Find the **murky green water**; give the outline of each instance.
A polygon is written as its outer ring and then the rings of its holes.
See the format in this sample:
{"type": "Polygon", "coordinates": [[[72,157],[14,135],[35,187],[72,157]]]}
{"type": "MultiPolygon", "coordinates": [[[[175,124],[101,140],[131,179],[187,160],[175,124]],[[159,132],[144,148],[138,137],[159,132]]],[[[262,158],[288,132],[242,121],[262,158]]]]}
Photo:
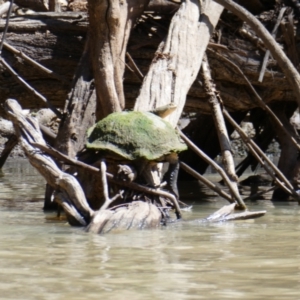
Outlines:
{"type": "MultiPolygon", "coordinates": [[[[49,222],[49,216],[42,213],[44,183],[32,168],[26,163],[13,162],[6,165],[0,176],[0,299],[166,299],[299,299],[300,281],[300,209],[294,205],[281,205],[274,207],[268,202],[251,205],[251,209],[267,209],[268,213],[265,217],[252,221],[242,221],[231,223],[202,225],[196,222],[178,224],[163,230],[143,231],[130,231],[102,236],[86,233],[79,229],[75,229],[62,222],[49,222]]],[[[224,204],[219,202],[204,202],[194,206],[193,212],[184,214],[185,219],[190,220],[205,217],[224,204]]],[[[191,200],[198,200],[204,194],[196,187],[189,189],[185,186],[183,193],[185,198],[191,200]]]]}

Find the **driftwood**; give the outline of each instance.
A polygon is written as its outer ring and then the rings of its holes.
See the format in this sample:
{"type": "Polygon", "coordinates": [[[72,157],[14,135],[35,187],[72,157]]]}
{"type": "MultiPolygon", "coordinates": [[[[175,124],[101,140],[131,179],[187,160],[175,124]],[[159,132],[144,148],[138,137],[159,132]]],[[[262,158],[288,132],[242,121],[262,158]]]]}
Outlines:
{"type": "Polygon", "coordinates": [[[231,204],[226,206],[225,206],[211,215],[206,218],[202,220],[198,220],[201,222],[220,222],[237,220],[241,220],[252,219],[260,217],[266,214],[266,211],[261,211],[251,212],[247,211],[240,213],[234,213],[234,211],[236,204],[231,204]]]}
{"type": "Polygon", "coordinates": [[[5,109],[14,126],[16,133],[27,156],[30,162],[41,174],[52,187],[61,193],[63,199],[62,201],[72,208],[75,206],[80,216],[80,219],[73,215],[67,214],[70,223],[74,225],[75,219],[78,225],[84,225],[88,223],[93,215],[93,211],[89,208],[82,190],[80,186],[74,177],[61,171],[50,157],[43,154],[30,145],[34,142],[46,145],[39,128],[38,123],[33,119],[29,117],[25,117],[22,113],[22,110],[18,103],[14,100],[7,100],[5,104],[6,105],[5,109]]]}
{"type": "MultiPolygon", "coordinates": [[[[146,193],[167,198],[173,203],[178,220],[181,218],[181,214],[179,206],[175,196],[165,191],[155,189],[148,187],[132,182],[130,182],[115,180],[112,174],[106,173],[106,177],[110,182],[123,187],[127,187],[137,191],[146,193]]],[[[48,146],[36,143],[32,143],[32,146],[36,147],[41,150],[45,152],[58,160],[63,162],[66,164],[76,166],[84,169],[90,172],[95,174],[99,174],[101,170],[93,166],[83,163],[85,162],[78,161],[48,146]]],[[[104,186],[106,186],[106,182],[104,182],[104,186]]],[[[107,198],[107,191],[106,194],[105,198],[107,198]]],[[[103,179],[103,174],[102,177],[103,179]]]]}
{"type": "Polygon", "coordinates": [[[233,195],[240,207],[245,209],[246,207],[239,193],[238,186],[238,178],[235,173],[234,161],[232,156],[230,142],[229,137],[225,123],[224,118],[222,113],[221,100],[216,90],[215,85],[212,79],[208,61],[206,55],[205,55],[202,62],[202,71],[204,86],[209,97],[209,102],[211,109],[215,125],[218,133],[218,137],[220,145],[222,156],[224,168],[228,178],[229,179],[225,182],[229,185],[233,195]]]}
{"type": "MultiPolygon", "coordinates": [[[[203,54],[213,28],[218,20],[223,7],[211,1],[208,6],[200,6],[197,1],[185,1],[173,17],[167,37],[164,42],[160,40],[152,41],[146,40],[156,46],[160,41],[161,43],[155,57],[150,66],[150,70],[144,79],[140,94],[135,106],[135,110],[147,110],[170,102],[178,105],[177,112],[169,120],[175,127],[185,105],[186,110],[210,112],[210,105],[204,104],[207,96],[203,87],[194,88],[192,84],[197,75],[203,54]],[[192,44],[188,41],[201,31],[201,21],[205,32],[203,47],[199,52],[198,41],[192,44]],[[180,21],[184,16],[188,16],[185,26],[189,23],[190,31],[190,36],[186,36],[184,31],[178,31],[180,21]],[[185,47],[186,43],[195,46],[188,49],[188,55],[185,47]],[[190,89],[189,95],[185,101],[186,93],[190,89]],[[181,41],[186,37],[185,46],[181,41]],[[196,58],[193,53],[201,53],[196,58]]],[[[96,0],[90,8],[98,16],[104,13],[108,17],[105,26],[110,28],[118,38],[113,40],[105,34],[101,40],[103,44],[99,46],[94,43],[95,39],[99,40],[100,35],[109,31],[100,27],[88,37],[84,54],[81,61],[81,66],[87,66],[86,72],[79,68],[73,84],[74,90],[65,98],[69,99],[64,108],[64,119],[62,123],[69,135],[63,141],[64,131],[60,132],[59,141],[68,144],[62,151],[73,157],[82,146],[84,134],[76,129],[84,130],[95,120],[91,114],[86,122],[75,117],[86,114],[86,103],[91,103],[91,112],[96,106],[96,97],[93,91],[93,81],[90,63],[94,65],[94,72],[97,95],[101,110],[96,112],[97,116],[122,109],[124,105],[123,88],[122,82],[125,65],[125,48],[129,33],[126,23],[122,23],[127,18],[131,3],[126,3],[124,12],[116,10],[121,14],[116,17],[123,19],[120,26],[115,26],[115,14],[107,15],[108,8],[99,9],[101,3],[96,0]],[[104,89],[100,87],[104,81],[108,83],[104,89]],[[77,99],[85,100],[77,106],[77,99]],[[121,50],[121,55],[116,54],[116,49],[121,50]],[[101,60],[102,50],[107,50],[101,60]],[[107,96],[108,100],[106,104],[103,100],[107,96]],[[68,124],[67,118],[74,121],[68,124]],[[107,66],[111,66],[113,70],[108,70],[107,66]],[[83,79],[88,79],[82,84],[83,79]]],[[[240,78],[236,79],[236,73],[227,70],[216,77],[216,85],[223,82],[230,84],[220,85],[220,90],[226,107],[230,110],[248,109],[257,106],[252,100],[240,78]],[[233,97],[234,89],[238,91],[233,97]]],[[[127,107],[132,106],[140,85],[141,74],[146,74],[149,64],[144,64],[143,51],[138,50],[143,47],[143,41],[135,41],[135,45],[131,48],[129,43],[130,55],[127,56],[130,64],[136,67],[134,72],[125,74],[125,96],[127,100],[127,107]],[[139,77],[135,78],[139,69],[139,77]]],[[[273,100],[285,100],[278,91],[286,82],[281,73],[276,74],[272,83],[268,79],[268,70],[265,74],[266,81],[260,84],[253,78],[258,74],[256,69],[248,78],[262,89],[266,86],[273,87],[275,81],[281,82],[282,86],[278,86],[265,97],[266,102],[273,100]]],[[[300,100],[300,91],[296,86],[299,81],[299,75],[294,75],[295,71],[288,63],[283,53],[276,48],[274,53],[280,57],[279,64],[288,64],[287,78],[293,83],[294,92],[300,100]]],[[[54,36],[60,32],[64,36],[57,22],[58,15],[52,14],[48,23],[40,22],[41,29],[46,30],[44,37],[54,36]]],[[[236,60],[239,65],[250,51],[246,50],[231,54],[228,48],[211,43],[211,46],[227,58],[236,60]]],[[[56,192],[57,201],[63,205],[68,213],[76,222],[81,223],[74,212],[70,201],[61,192],[56,192]]],[[[8,68],[6,60],[13,64],[16,70],[21,64],[7,51],[3,64],[6,68],[3,73],[5,75],[8,68]]],[[[250,25],[257,26],[263,40],[267,46],[273,45],[273,41],[269,41],[268,35],[250,18],[250,25]]],[[[84,18],[81,14],[78,21],[74,24],[82,23],[73,33],[80,27],[81,33],[74,38],[75,42],[85,35],[83,28],[84,18]]],[[[210,57],[211,65],[217,64],[220,70],[226,69],[226,65],[221,67],[216,54],[212,52],[210,57]]],[[[71,27],[74,21],[71,16],[64,15],[64,23],[71,27]]],[[[24,79],[34,82],[30,76],[36,75],[26,71],[24,66],[24,79]]],[[[67,88],[61,81],[52,79],[61,91],[67,88]]],[[[57,97],[57,107],[63,108],[62,98],[57,97]]],[[[219,1],[225,3],[235,11],[235,6],[229,1],[219,1]]],[[[295,194],[289,183],[284,182],[291,194],[295,194]]],[[[154,35],[160,39],[165,37],[160,31],[154,35]]],[[[75,208],[75,211],[85,218],[84,212],[75,208]]],[[[92,17],[89,21],[97,27],[96,20],[92,17]]],[[[245,65],[245,74],[249,75],[249,69],[245,65]]],[[[4,88],[9,95],[11,91],[6,86],[4,88]]],[[[286,95],[286,99],[292,99],[292,94],[286,95]]],[[[45,76],[51,75],[41,70],[45,76]]],[[[33,30],[29,23],[28,31],[33,30]]],[[[50,100],[46,97],[47,101],[40,104],[43,105],[50,100]]],[[[13,78],[9,84],[14,85],[13,78]]],[[[234,195],[239,198],[235,189],[234,195]]],[[[19,25],[13,24],[12,29],[19,25]]],[[[50,99],[57,96],[49,95],[50,99]]],[[[289,92],[289,86],[284,89],[289,92]]],[[[102,215],[97,213],[97,218],[102,215]]],[[[103,178],[101,182],[105,185],[103,178]]]]}

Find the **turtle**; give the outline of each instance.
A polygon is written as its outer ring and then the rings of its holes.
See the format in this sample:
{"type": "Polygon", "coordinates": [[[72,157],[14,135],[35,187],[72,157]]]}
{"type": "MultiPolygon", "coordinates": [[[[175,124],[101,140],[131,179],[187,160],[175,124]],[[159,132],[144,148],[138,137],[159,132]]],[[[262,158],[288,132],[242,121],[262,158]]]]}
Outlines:
{"type": "Polygon", "coordinates": [[[186,145],[181,139],[177,131],[171,125],[171,124],[158,115],[167,115],[166,111],[174,110],[173,106],[170,108],[161,107],[154,112],[126,111],[112,113],[88,129],[87,136],[86,148],[111,161],[115,162],[118,167],[117,175],[119,179],[132,181],[136,179],[137,175],[145,180],[147,184],[157,189],[161,184],[162,180],[167,181],[167,185],[169,189],[178,199],[177,176],[179,168],[178,157],[178,153],[187,149],[186,145]],[[169,167],[162,179],[163,166],[165,162],[169,162],[169,167]]]}

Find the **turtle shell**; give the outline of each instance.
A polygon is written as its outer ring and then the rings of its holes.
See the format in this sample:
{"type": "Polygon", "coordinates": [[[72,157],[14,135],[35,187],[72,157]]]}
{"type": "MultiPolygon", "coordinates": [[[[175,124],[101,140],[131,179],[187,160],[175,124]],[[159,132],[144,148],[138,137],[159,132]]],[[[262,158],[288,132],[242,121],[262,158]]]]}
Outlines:
{"type": "Polygon", "coordinates": [[[122,157],[129,160],[134,160],[142,158],[148,160],[156,160],[171,153],[182,151],[187,149],[186,145],[180,138],[177,132],[168,122],[157,116],[148,112],[133,112],[120,112],[112,113],[89,129],[87,133],[88,137],[86,147],[90,149],[109,151],[122,157]]]}

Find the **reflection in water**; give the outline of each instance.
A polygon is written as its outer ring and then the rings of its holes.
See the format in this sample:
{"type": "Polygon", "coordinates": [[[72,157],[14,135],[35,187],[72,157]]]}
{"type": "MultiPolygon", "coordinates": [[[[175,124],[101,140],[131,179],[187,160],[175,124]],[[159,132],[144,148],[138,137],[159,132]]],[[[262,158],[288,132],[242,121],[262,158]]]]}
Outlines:
{"type": "MultiPolygon", "coordinates": [[[[298,206],[283,205],[276,207],[264,202],[251,204],[251,209],[268,209],[268,214],[264,217],[256,220],[217,224],[202,224],[196,221],[178,223],[163,229],[148,231],[137,231],[117,232],[103,236],[88,234],[77,228],[72,228],[64,222],[49,222],[42,211],[44,187],[44,182],[28,164],[12,163],[6,165],[0,178],[0,299],[97,299],[104,297],[111,299],[299,299],[300,277],[300,246],[299,242],[300,220],[300,211],[298,206]]],[[[193,220],[205,217],[220,207],[223,203],[206,201],[195,205],[193,211],[184,213],[185,220],[193,220]]],[[[183,192],[183,200],[194,201],[206,196],[196,184],[188,193],[183,192]]]]}

